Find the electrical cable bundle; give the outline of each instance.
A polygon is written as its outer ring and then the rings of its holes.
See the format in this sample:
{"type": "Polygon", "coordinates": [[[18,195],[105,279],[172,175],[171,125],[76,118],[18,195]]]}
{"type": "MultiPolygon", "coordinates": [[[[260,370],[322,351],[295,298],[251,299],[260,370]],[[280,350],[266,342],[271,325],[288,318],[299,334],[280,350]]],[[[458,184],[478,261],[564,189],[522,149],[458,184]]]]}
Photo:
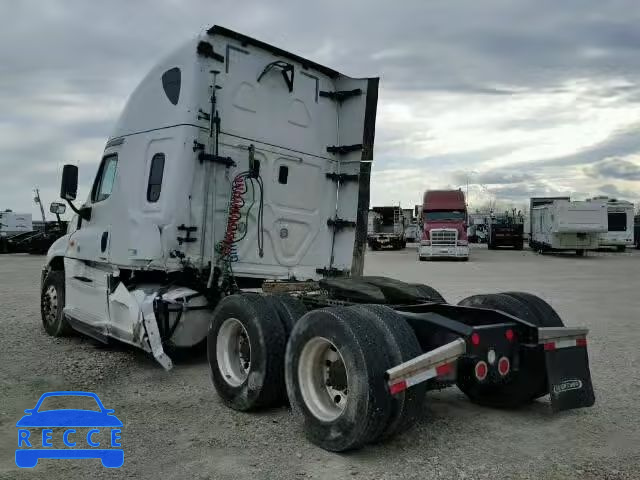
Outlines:
{"type": "Polygon", "coordinates": [[[264,187],[262,177],[251,171],[244,171],[235,176],[231,184],[231,193],[225,234],[222,241],[217,244],[216,250],[219,255],[216,264],[221,267],[222,279],[221,287],[223,291],[231,292],[237,290],[231,264],[238,261],[238,243],[245,238],[248,232],[250,213],[256,202],[256,186],[259,194],[258,202],[257,229],[258,255],[263,258],[264,252],[264,224],[263,220],[264,208],[264,187]],[[244,216],[244,230],[241,236],[237,238],[237,233],[243,217],[242,208],[246,205],[245,196],[251,187],[252,200],[244,216]]]}

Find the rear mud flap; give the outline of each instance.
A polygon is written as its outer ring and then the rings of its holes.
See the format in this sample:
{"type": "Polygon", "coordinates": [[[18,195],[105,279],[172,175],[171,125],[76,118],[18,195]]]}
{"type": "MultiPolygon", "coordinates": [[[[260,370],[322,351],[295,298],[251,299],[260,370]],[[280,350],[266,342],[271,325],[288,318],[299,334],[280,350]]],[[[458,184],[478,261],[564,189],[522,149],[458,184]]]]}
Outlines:
{"type": "Polygon", "coordinates": [[[587,348],[581,346],[549,350],[545,349],[545,358],[550,396],[553,411],[557,412],[570,409],[592,406],[595,402],[595,398],[591,378],[588,359],[587,348]]]}

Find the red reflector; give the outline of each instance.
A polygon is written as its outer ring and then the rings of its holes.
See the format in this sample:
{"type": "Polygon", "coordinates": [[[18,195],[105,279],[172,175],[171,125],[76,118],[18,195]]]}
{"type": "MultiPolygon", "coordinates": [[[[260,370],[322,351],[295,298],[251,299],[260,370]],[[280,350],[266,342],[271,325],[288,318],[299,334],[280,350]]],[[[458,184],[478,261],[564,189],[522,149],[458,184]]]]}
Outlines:
{"type": "Polygon", "coordinates": [[[510,342],[513,342],[515,338],[515,334],[513,330],[512,329],[508,329],[505,331],[505,335],[506,339],[510,342]]]}
{"type": "Polygon", "coordinates": [[[436,375],[439,376],[444,376],[452,372],[452,365],[451,363],[447,363],[436,367],[436,375]]]}
{"type": "Polygon", "coordinates": [[[579,347],[586,347],[587,345],[587,339],[585,338],[581,338],[576,340],[576,346],[579,347]]]}
{"type": "Polygon", "coordinates": [[[544,344],[544,350],[546,351],[555,350],[556,347],[555,342],[549,342],[544,344]]]}
{"type": "Polygon", "coordinates": [[[498,370],[500,374],[500,375],[504,376],[508,374],[510,369],[510,363],[508,358],[504,357],[503,357],[499,359],[498,364],[498,370]]]}
{"type": "Polygon", "coordinates": [[[405,390],[407,389],[407,385],[406,381],[403,380],[401,381],[391,385],[390,388],[390,393],[393,395],[400,393],[405,390]]]}
{"type": "Polygon", "coordinates": [[[483,361],[481,361],[476,364],[475,369],[475,374],[477,379],[481,381],[485,379],[487,375],[488,371],[488,369],[487,364],[483,361]]]}
{"type": "Polygon", "coordinates": [[[480,343],[480,337],[478,333],[473,333],[471,336],[471,342],[474,346],[478,346],[480,343]]]}

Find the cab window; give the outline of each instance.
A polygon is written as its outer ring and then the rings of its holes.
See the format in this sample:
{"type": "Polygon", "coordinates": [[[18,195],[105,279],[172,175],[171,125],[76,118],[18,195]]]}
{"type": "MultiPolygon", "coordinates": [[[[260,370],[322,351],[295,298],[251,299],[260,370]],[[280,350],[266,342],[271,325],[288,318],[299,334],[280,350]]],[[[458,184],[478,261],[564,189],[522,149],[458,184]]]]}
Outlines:
{"type": "Polygon", "coordinates": [[[158,153],[153,156],[150,168],[147,192],[147,202],[154,203],[159,200],[161,192],[165,157],[163,153],[158,153]]]}
{"type": "Polygon", "coordinates": [[[103,157],[92,191],[92,202],[94,203],[102,201],[106,199],[111,195],[115,180],[118,160],[116,154],[103,157]]]}

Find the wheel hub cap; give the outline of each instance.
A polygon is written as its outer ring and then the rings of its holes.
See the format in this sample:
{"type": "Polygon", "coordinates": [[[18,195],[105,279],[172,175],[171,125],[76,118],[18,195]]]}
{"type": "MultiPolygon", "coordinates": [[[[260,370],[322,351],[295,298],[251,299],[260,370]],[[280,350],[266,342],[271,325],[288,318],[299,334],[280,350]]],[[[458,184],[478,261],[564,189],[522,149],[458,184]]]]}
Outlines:
{"type": "Polygon", "coordinates": [[[348,403],[348,374],[342,354],[331,341],[322,337],[317,337],[310,340],[301,351],[298,369],[298,380],[303,398],[307,407],[314,416],[323,421],[333,421],[341,415],[348,403]]]}
{"type": "Polygon", "coordinates": [[[57,291],[54,285],[50,285],[45,292],[43,299],[43,304],[44,316],[48,324],[53,324],[57,320],[58,306],[58,300],[57,291]]]}
{"type": "Polygon", "coordinates": [[[216,356],[218,367],[225,381],[231,385],[236,387],[242,384],[248,377],[251,367],[251,348],[249,336],[243,324],[238,320],[234,318],[229,318],[221,325],[216,341],[216,356]]]}

